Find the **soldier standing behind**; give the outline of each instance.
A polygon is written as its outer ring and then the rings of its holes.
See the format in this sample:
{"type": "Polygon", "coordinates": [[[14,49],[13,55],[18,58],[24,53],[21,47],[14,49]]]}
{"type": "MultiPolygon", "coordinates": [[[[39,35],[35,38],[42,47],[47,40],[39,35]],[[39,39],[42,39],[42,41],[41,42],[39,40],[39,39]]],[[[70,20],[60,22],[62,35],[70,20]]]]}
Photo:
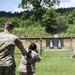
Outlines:
{"type": "Polygon", "coordinates": [[[27,50],[28,54],[27,52],[26,61],[22,55],[22,57],[21,62],[18,69],[19,73],[19,75],[35,75],[35,68],[36,62],[40,62],[41,59],[38,55],[37,47],[35,43],[31,43],[28,49],[27,50]]]}
{"type": "Polygon", "coordinates": [[[22,43],[18,37],[12,34],[13,28],[14,30],[14,26],[11,22],[7,22],[5,23],[4,32],[1,32],[0,35],[0,75],[15,75],[15,71],[16,65],[14,57],[15,46],[17,46],[21,51],[24,57],[26,57],[24,56],[28,53],[27,52],[23,46],[22,43]]]}

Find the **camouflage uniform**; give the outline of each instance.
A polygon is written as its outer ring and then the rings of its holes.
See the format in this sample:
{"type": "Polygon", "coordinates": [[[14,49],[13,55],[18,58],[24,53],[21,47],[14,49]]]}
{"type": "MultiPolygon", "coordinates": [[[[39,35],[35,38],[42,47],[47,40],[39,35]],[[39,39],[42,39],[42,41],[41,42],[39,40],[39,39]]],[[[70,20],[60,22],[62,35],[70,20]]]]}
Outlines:
{"type": "Polygon", "coordinates": [[[26,55],[27,52],[26,51],[22,44],[22,43],[18,37],[8,32],[8,33],[3,32],[1,33],[0,34],[0,75],[15,75],[15,70],[16,64],[14,58],[15,45],[20,49],[23,55],[26,55]]]}
{"type": "Polygon", "coordinates": [[[21,62],[18,69],[19,73],[19,75],[35,75],[35,66],[36,62],[40,62],[41,58],[39,57],[37,52],[34,51],[33,50],[31,55],[33,56],[29,58],[26,56],[26,61],[22,55],[22,57],[21,62]]]}

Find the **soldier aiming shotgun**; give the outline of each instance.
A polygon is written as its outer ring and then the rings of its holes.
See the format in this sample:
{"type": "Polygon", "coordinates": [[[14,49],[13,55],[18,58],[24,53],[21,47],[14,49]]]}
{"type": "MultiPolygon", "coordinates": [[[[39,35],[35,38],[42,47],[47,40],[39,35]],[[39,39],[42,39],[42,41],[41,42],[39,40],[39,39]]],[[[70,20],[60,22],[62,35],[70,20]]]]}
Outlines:
{"type": "Polygon", "coordinates": [[[35,71],[36,67],[36,62],[40,62],[41,61],[41,57],[39,57],[37,49],[37,45],[35,43],[31,43],[28,48],[29,49],[26,49],[28,53],[27,52],[26,59],[22,56],[22,58],[18,69],[19,73],[19,75],[36,75],[35,71]]]}

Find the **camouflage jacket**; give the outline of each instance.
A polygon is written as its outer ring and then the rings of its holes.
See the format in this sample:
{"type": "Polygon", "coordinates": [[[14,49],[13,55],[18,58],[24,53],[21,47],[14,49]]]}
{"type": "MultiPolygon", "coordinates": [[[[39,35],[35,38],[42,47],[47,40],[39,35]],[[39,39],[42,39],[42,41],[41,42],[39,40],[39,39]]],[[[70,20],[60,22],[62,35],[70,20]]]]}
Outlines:
{"type": "Polygon", "coordinates": [[[21,62],[18,69],[19,72],[30,73],[35,73],[35,68],[36,62],[40,62],[41,60],[42,59],[38,56],[38,52],[37,54],[34,50],[32,53],[33,57],[28,58],[26,55],[26,59],[22,56],[21,62]]]}
{"type": "Polygon", "coordinates": [[[22,43],[18,37],[12,34],[8,33],[6,33],[2,32],[1,34],[0,32],[0,66],[13,66],[11,65],[16,66],[14,58],[15,45],[20,49],[23,55],[27,54],[26,53],[26,51],[22,44],[22,43]]]}

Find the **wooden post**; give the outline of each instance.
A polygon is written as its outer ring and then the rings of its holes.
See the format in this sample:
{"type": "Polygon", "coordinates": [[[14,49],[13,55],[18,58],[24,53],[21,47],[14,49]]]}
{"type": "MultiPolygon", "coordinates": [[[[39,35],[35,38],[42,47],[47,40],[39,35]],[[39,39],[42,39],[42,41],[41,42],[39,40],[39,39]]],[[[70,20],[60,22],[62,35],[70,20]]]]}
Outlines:
{"type": "Polygon", "coordinates": [[[71,36],[70,43],[70,56],[72,60],[72,38],[71,36]]]}
{"type": "Polygon", "coordinates": [[[42,38],[40,38],[40,56],[42,56],[42,38]]]}
{"type": "Polygon", "coordinates": [[[74,53],[73,57],[75,58],[75,50],[74,48],[74,53]]]}

